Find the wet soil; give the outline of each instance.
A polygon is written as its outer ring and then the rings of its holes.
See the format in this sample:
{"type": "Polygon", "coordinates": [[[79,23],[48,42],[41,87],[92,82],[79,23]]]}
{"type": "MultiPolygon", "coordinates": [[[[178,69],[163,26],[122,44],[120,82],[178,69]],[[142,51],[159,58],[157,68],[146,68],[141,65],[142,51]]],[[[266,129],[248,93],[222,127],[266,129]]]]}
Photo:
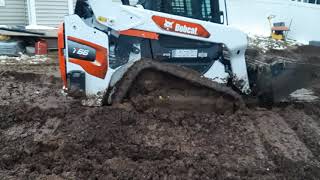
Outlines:
{"type": "MultiPolygon", "coordinates": [[[[163,101],[169,99],[167,93],[173,93],[176,99],[184,99],[182,93],[177,93],[176,88],[163,91],[150,91],[159,89],[165,84],[145,86],[142,91],[148,91],[142,95],[133,90],[129,92],[130,97],[124,103],[113,106],[95,107],[82,107],[79,99],[74,99],[65,95],[61,90],[62,85],[60,79],[54,75],[58,69],[56,64],[42,65],[47,69],[36,68],[32,65],[23,65],[20,69],[8,68],[0,73],[0,179],[8,180],[19,179],[57,180],[72,179],[80,180],[129,179],[252,179],[288,179],[292,180],[309,179],[320,179],[320,102],[299,102],[280,104],[268,109],[255,106],[226,113],[219,113],[202,106],[201,101],[176,101],[175,106],[170,107],[163,105],[163,101]],[[179,108],[187,105],[193,108],[179,108]]],[[[181,83],[181,92],[188,94],[188,85],[181,83]]],[[[137,89],[141,86],[133,86],[133,89],[137,89]]],[[[1,70],[7,68],[1,65],[1,70]]]]}
{"type": "Polygon", "coordinates": [[[247,62],[249,69],[249,75],[251,82],[255,82],[257,84],[251,84],[254,93],[258,94],[262,92],[268,94],[270,90],[273,91],[271,95],[274,101],[278,102],[281,101],[286,101],[291,98],[287,96],[293,92],[300,89],[307,89],[319,93],[320,62],[320,48],[312,46],[292,46],[294,47],[289,47],[285,50],[280,50],[270,49],[263,54],[261,49],[255,47],[251,47],[247,50],[246,55],[247,62]]]}

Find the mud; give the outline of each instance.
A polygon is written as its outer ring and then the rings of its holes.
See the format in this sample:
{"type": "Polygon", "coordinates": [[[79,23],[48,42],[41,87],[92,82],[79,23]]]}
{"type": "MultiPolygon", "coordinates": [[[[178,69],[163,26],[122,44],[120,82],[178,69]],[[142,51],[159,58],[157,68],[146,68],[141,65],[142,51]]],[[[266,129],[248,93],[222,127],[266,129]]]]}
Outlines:
{"type": "MultiPolygon", "coordinates": [[[[311,93],[315,92],[319,93],[320,61],[320,48],[311,46],[292,46],[294,47],[289,47],[285,50],[280,50],[270,49],[264,53],[258,48],[252,47],[247,50],[246,57],[250,71],[249,76],[253,80],[250,82],[257,82],[256,84],[252,84],[253,90],[255,94],[264,93],[271,94],[267,91],[272,91],[272,99],[277,102],[292,100],[292,98],[288,95],[300,89],[305,89],[311,93]]],[[[303,97],[298,94],[297,97],[303,97]]]]}
{"type": "MultiPolygon", "coordinates": [[[[127,100],[114,106],[94,107],[82,107],[78,99],[74,99],[65,95],[61,90],[61,81],[56,77],[57,65],[37,65],[47,67],[45,71],[41,68],[36,68],[32,65],[23,65],[16,71],[12,68],[0,67],[4,70],[0,74],[0,179],[8,180],[17,179],[59,180],[70,179],[90,180],[103,179],[236,179],[288,179],[292,180],[309,179],[320,179],[320,102],[297,102],[278,104],[271,109],[267,109],[255,106],[226,113],[215,112],[209,107],[204,107],[200,104],[206,99],[197,100],[193,96],[191,100],[185,100],[185,96],[177,92],[176,88],[171,89],[161,88],[163,81],[155,81],[160,83],[148,83],[149,77],[155,80],[159,78],[156,74],[149,74],[144,77],[138,77],[136,83],[127,94],[127,100]],[[176,104],[168,103],[168,93],[172,93],[176,104]],[[141,83],[145,84],[143,89],[139,89],[141,83]],[[191,108],[181,108],[189,105],[191,108]]],[[[182,82],[175,85],[191,95],[200,90],[196,88],[189,92],[188,85],[182,82]]],[[[313,83],[313,87],[317,87],[320,83],[313,83]]]]}

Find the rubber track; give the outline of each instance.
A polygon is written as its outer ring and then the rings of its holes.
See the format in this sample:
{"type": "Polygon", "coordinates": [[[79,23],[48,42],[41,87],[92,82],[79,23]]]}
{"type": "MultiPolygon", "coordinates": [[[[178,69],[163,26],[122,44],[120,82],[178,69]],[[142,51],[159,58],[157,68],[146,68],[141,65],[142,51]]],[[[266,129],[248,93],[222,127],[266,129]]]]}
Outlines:
{"type": "Polygon", "coordinates": [[[241,96],[230,88],[221,84],[215,82],[209,79],[199,75],[199,73],[184,67],[166,63],[162,63],[147,59],[143,59],[138,61],[131,67],[128,70],[124,75],[122,79],[116,85],[115,92],[112,97],[112,102],[116,104],[121,103],[126,96],[131,86],[140,73],[146,70],[153,70],[168,74],[187,81],[195,85],[202,86],[206,88],[212,89],[213,91],[217,92],[225,97],[229,98],[240,108],[244,108],[245,104],[241,96]]]}

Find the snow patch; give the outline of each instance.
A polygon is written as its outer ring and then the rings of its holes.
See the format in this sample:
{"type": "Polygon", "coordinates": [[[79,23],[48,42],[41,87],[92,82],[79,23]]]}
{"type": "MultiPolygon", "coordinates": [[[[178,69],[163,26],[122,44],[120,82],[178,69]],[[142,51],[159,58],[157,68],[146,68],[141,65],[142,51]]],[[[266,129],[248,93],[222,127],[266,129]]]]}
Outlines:
{"type": "Polygon", "coordinates": [[[32,64],[37,64],[49,61],[51,59],[45,55],[37,55],[31,56],[21,53],[20,52],[18,57],[0,56],[0,64],[15,64],[19,63],[32,64]]]}
{"type": "Polygon", "coordinates": [[[264,53],[268,51],[273,49],[276,50],[283,50],[289,48],[289,47],[298,46],[302,45],[303,44],[296,42],[298,41],[288,39],[285,41],[272,39],[271,37],[263,36],[258,36],[250,34],[248,34],[249,44],[250,47],[257,48],[263,51],[264,53]]]}
{"type": "Polygon", "coordinates": [[[295,100],[299,101],[308,102],[313,102],[320,99],[319,98],[319,97],[315,95],[315,93],[311,90],[303,88],[301,89],[300,89],[290,94],[290,97],[295,100]]]}
{"type": "Polygon", "coordinates": [[[27,30],[55,30],[58,28],[46,26],[34,25],[29,25],[25,27],[27,30]]]}

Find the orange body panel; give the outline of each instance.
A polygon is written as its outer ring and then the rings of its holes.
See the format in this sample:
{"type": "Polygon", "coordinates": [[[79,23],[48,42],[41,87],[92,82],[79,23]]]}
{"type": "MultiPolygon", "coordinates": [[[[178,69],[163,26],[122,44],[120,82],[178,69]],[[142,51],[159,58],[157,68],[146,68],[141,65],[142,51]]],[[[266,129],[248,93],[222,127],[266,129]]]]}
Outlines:
{"type": "Polygon", "coordinates": [[[69,62],[80,65],[87,73],[96,77],[103,79],[105,78],[108,68],[107,58],[108,56],[107,49],[101,46],[88,41],[87,41],[73,37],[68,37],[68,41],[69,40],[89,46],[95,49],[96,51],[96,59],[94,62],[77,59],[73,58],[69,58],[69,62]]]}
{"type": "Polygon", "coordinates": [[[60,68],[61,78],[62,78],[64,87],[67,88],[67,80],[66,67],[66,63],[64,53],[65,44],[64,39],[64,24],[62,24],[59,26],[58,33],[58,52],[60,68]]]}
{"type": "Polygon", "coordinates": [[[122,35],[132,36],[136,37],[140,37],[144,38],[157,40],[159,39],[159,35],[157,33],[145,31],[139,30],[130,29],[128,30],[118,32],[122,35]]]}
{"type": "Polygon", "coordinates": [[[195,23],[168,18],[159,16],[153,16],[152,18],[155,23],[162,29],[167,31],[179,33],[196,36],[205,38],[209,38],[211,36],[210,34],[202,25],[195,23]]]}

